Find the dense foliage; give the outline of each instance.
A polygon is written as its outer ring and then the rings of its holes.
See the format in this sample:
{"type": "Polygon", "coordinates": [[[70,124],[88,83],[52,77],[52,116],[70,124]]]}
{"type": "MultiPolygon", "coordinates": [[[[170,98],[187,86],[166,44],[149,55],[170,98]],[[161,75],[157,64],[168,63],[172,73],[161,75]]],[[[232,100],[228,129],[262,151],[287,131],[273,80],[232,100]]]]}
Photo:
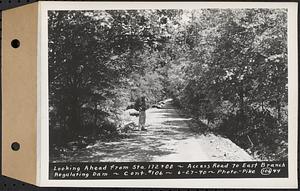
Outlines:
{"type": "Polygon", "coordinates": [[[144,10],[100,11],[53,11],[49,13],[49,105],[51,144],[58,144],[60,140],[68,141],[78,136],[100,136],[106,138],[117,135],[117,129],[122,127],[121,115],[139,96],[146,95],[148,104],[153,104],[167,97],[172,97],[180,107],[199,121],[205,121],[210,130],[223,134],[253,154],[268,159],[283,159],[287,157],[287,32],[287,11],[282,9],[204,9],[202,10],[144,10]]]}

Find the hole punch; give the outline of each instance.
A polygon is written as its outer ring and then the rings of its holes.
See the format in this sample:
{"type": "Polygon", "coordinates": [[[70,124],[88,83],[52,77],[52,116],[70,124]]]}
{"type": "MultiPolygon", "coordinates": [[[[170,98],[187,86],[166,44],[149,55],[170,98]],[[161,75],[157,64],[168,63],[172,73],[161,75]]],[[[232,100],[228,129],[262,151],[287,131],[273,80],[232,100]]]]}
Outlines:
{"type": "Polygon", "coordinates": [[[20,46],[20,41],[17,39],[15,39],[11,41],[11,46],[14,48],[19,48],[20,46]]]}
{"type": "Polygon", "coordinates": [[[13,142],[11,145],[12,150],[14,151],[18,151],[20,148],[20,144],[17,142],[13,142]]]}

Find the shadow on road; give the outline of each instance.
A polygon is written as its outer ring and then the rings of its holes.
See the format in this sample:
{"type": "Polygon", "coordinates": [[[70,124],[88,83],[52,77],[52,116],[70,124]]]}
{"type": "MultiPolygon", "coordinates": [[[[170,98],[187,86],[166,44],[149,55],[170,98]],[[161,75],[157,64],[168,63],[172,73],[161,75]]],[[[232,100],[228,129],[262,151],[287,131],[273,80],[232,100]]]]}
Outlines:
{"type": "MultiPolygon", "coordinates": [[[[151,108],[146,111],[146,123],[147,131],[131,131],[126,134],[126,138],[121,138],[117,140],[107,141],[99,141],[84,148],[65,151],[62,155],[51,160],[57,162],[149,162],[153,161],[176,162],[194,161],[223,160],[252,159],[247,154],[229,140],[212,135],[203,135],[193,130],[192,119],[180,114],[180,112],[173,106],[171,102],[166,103],[164,108],[159,109],[155,108],[151,108]]],[[[196,128],[201,127],[201,124],[196,124],[196,128]]]]}

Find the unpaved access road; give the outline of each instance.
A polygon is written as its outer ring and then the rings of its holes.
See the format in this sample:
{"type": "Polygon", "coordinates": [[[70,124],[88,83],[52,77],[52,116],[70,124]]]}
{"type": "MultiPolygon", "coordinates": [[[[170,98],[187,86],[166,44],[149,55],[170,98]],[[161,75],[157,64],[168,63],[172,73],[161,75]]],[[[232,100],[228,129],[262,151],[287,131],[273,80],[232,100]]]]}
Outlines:
{"type": "MultiPolygon", "coordinates": [[[[223,137],[212,134],[200,134],[193,131],[191,129],[188,122],[192,118],[183,117],[177,109],[172,104],[172,100],[166,103],[164,108],[159,109],[155,108],[151,108],[146,111],[146,123],[147,131],[131,131],[127,133],[127,137],[116,141],[102,142],[104,141],[97,141],[96,143],[75,151],[66,153],[65,157],[55,160],[61,162],[65,161],[72,162],[186,162],[221,161],[250,161],[254,159],[246,152],[228,139],[223,137]]],[[[136,117],[136,123],[139,118],[136,117]]]]}

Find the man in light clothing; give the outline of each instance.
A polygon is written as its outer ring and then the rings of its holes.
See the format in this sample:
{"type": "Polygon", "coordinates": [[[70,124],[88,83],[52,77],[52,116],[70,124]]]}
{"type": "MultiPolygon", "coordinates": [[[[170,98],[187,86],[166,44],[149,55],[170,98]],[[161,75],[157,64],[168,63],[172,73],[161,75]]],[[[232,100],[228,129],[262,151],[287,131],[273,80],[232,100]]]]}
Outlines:
{"type": "Polygon", "coordinates": [[[146,121],[146,100],[145,96],[143,96],[137,100],[135,104],[135,108],[139,111],[139,129],[142,131],[146,131],[145,125],[146,121]]]}

